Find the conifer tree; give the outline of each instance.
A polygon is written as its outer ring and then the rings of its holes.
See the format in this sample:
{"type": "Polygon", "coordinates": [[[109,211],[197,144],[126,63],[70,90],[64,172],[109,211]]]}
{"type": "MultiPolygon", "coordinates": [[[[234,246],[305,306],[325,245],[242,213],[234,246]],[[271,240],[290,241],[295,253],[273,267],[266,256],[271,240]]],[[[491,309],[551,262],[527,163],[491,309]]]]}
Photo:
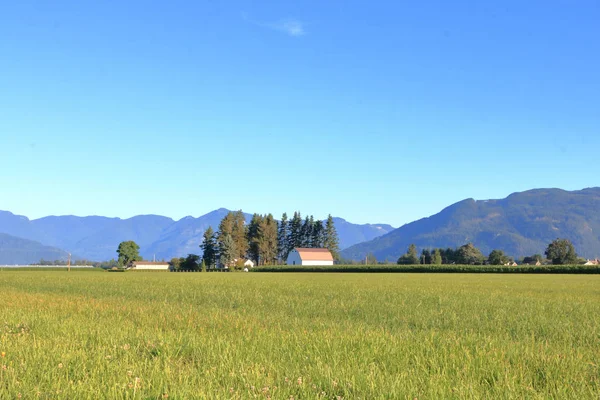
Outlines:
{"type": "Polygon", "coordinates": [[[278,259],[283,262],[286,260],[289,253],[289,246],[288,241],[289,227],[287,214],[284,212],[282,216],[281,220],[278,225],[278,259]]]}
{"type": "Polygon", "coordinates": [[[325,225],[324,246],[326,248],[330,251],[334,259],[335,260],[339,260],[339,239],[337,233],[332,216],[329,215],[325,225]]]}
{"type": "Polygon", "coordinates": [[[202,261],[209,267],[213,267],[216,263],[217,253],[217,249],[216,236],[211,226],[204,232],[203,241],[200,247],[202,248],[203,252],[203,257],[202,261]]]}

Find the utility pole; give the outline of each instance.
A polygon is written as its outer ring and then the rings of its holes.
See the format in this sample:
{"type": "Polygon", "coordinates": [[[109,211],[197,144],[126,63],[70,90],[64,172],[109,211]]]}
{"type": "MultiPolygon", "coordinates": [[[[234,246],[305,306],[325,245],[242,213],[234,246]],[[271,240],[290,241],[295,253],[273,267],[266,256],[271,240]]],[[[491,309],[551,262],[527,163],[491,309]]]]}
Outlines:
{"type": "Polygon", "coordinates": [[[67,254],[69,255],[68,259],[68,263],[67,268],[68,266],[68,272],[72,271],[71,270],[70,266],[71,264],[71,253],[67,254]]]}

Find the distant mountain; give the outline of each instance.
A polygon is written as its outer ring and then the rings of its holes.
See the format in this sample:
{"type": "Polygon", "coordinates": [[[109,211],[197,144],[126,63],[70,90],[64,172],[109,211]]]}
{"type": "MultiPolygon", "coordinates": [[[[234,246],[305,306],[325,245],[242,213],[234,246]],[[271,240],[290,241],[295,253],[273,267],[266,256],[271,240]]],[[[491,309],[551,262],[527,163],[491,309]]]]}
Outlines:
{"type": "MultiPolygon", "coordinates": [[[[116,258],[116,249],[121,241],[132,240],[140,245],[140,254],[147,259],[167,259],[186,255],[190,253],[201,254],[200,245],[205,230],[210,226],[216,231],[221,220],[230,210],[222,208],[196,218],[189,216],[177,221],[167,217],[152,215],[143,215],[125,219],[96,216],[83,217],[69,216],[51,216],[33,220],[5,211],[0,211],[0,232],[25,239],[36,241],[45,245],[67,250],[85,259],[101,261],[116,258]]],[[[334,219],[340,240],[340,248],[344,248],[360,242],[368,240],[391,231],[392,227],[388,225],[360,225],[352,224],[340,218],[334,219]]],[[[251,214],[245,214],[246,221],[250,222],[251,214]]]]}
{"type": "Polygon", "coordinates": [[[340,243],[340,248],[344,249],[358,243],[368,241],[390,232],[395,229],[391,225],[381,224],[362,224],[364,225],[353,224],[341,218],[333,218],[336,229],[337,230],[340,243]]]}
{"type": "Polygon", "coordinates": [[[580,256],[591,258],[600,256],[600,188],[591,188],[578,191],[566,191],[558,189],[539,189],[513,194],[504,199],[478,201],[467,199],[450,206],[435,215],[405,225],[387,234],[366,242],[352,246],[341,252],[343,257],[351,259],[362,259],[371,251],[378,260],[396,260],[413,243],[420,249],[438,247],[456,247],[471,242],[486,255],[493,249],[500,249],[512,256],[519,257],[538,253],[542,255],[548,243],[559,237],[571,240],[580,256]]]}
{"type": "MultiPolygon", "coordinates": [[[[229,211],[223,207],[197,218],[188,216],[172,224],[161,232],[158,238],[150,245],[142,249],[142,256],[149,259],[155,256],[158,259],[169,259],[175,256],[185,256],[188,254],[201,254],[200,246],[204,233],[208,227],[212,227],[216,231],[221,221],[229,211]]],[[[252,214],[244,214],[247,223],[251,220],[252,214]]]]}
{"type": "Polygon", "coordinates": [[[41,244],[41,243],[0,233],[0,265],[28,264],[38,262],[42,259],[49,260],[66,260],[68,257],[68,253],[59,249],[41,244]]]}

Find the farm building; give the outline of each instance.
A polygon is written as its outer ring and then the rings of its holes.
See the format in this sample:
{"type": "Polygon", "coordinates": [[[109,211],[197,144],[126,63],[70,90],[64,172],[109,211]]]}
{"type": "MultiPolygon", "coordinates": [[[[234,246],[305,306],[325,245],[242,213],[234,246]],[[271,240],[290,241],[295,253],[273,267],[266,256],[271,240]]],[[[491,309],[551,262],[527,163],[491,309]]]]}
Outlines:
{"type": "Polygon", "coordinates": [[[334,261],[332,254],[328,249],[322,248],[294,248],[289,254],[287,260],[287,265],[319,266],[326,265],[333,265],[334,261]]]}
{"type": "Polygon", "coordinates": [[[131,269],[142,270],[168,270],[170,266],[168,262],[163,262],[143,261],[134,261],[131,265],[131,269]]]}
{"type": "Polygon", "coordinates": [[[589,266],[596,265],[600,265],[600,260],[596,259],[594,260],[587,260],[587,262],[583,265],[589,266]]]}

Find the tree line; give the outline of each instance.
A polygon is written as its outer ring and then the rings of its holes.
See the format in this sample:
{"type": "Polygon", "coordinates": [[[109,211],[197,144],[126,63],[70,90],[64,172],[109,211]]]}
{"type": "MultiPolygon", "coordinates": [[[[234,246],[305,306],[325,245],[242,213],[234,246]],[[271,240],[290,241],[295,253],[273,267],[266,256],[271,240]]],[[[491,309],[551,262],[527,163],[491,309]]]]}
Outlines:
{"type": "Polygon", "coordinates": [[[324,224],[321,220],[315,220],[313,216],[306,216],[303,221],[300,211],[296,211],[290,220],[285,212],[280,221],[276,221],[272,214],[254,214],[248,224],[245,223],[245,215],[240,211],[230,212],[222,219],[216,232],[210,227],[205,231],[201,245],[203,254],[200,265],[211,269],[219,264],[228,268],[241,269],[245,259],[252,260],[255,265],[269,265],[285,263],[290,251],[297,247],[312,248],[329,248],[335,260],[339,258],[339,238],[331,214],[324,224]]]}
{"type": "MultiPolygon", "coordinates": [[[[501,250],[492,250],[488,256],[484,256],[482,252],[471,243],[455,248],[445,248],[423,249],[419,255],[416,246],[411,244],[406,253],[399,257],[397,264],[403,265],[430,264],[434,265],[451,264],[482,265],[484,264],[497,265],[504,265],[516,262],[514,258],[507,255],[501,250]]],[[[554,265],[566,265],[577,264],[581,262],[571,241],[567,239],[556,239],[547,246],[545,253],[546,259],[554,265]]],[[[522,264],[534,264],[547,262],[539,253],[534,255],[525,257],[519,262],[522,264]]]]}

